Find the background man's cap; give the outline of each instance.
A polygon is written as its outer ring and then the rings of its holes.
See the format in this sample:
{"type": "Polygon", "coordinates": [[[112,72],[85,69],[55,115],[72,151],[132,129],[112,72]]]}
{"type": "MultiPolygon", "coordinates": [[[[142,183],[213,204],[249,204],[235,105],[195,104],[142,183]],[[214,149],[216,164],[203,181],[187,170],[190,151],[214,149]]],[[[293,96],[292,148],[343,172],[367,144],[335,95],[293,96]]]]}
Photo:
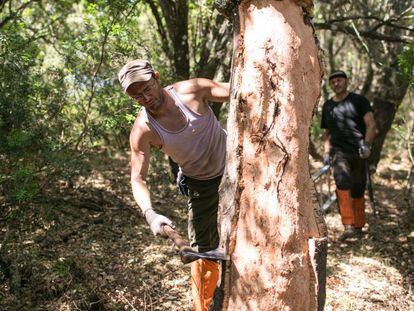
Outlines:
{"type": "Polygon", "coordinates": [[[335,71],[330,74],[329,76],[329,80],[330,80],[337,77],[342,77],[346,79],[347,79],[347,76],[345,72],[340,70],[339,71],[335,71]]]}
{"type": "Polygon", "coordinates": [[[125,93],[127,89],[132,83],[139,82],[144,82],[150,80],[150,79],[154,73],[154,71],[148,60],[137,59],[127,62],[121,69],[118,74],[118,79],[125,93]]]}

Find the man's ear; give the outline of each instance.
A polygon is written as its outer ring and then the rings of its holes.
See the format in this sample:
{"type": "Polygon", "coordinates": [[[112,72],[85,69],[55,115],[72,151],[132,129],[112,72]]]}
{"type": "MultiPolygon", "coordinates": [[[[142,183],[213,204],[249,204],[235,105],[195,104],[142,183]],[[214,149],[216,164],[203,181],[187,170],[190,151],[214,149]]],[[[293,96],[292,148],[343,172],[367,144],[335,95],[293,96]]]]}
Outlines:
{"type": "Polygon", "coordinates": [[[160,73],[157,71],[154,72],[154,76],[159,82],[160,77],[160,73]]]}

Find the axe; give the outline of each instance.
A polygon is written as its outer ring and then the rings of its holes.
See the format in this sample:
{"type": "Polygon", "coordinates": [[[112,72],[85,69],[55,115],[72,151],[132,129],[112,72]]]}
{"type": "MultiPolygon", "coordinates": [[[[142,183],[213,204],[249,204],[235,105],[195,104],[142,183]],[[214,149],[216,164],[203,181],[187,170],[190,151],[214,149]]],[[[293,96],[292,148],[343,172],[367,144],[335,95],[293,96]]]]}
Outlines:
{"type": "Polygon", "coordinates": [[[188,242],[181,238],[181,237],[172,227],[167,225],[163,225],[163,230],[166,235],[172,240],[174,244],[178,249],[181,260],[185,265],[199,259],[222,260],[229,260],[229,256],[221,249],[217,249],[201,253],[194,251],[190,246],[188,242]]]}

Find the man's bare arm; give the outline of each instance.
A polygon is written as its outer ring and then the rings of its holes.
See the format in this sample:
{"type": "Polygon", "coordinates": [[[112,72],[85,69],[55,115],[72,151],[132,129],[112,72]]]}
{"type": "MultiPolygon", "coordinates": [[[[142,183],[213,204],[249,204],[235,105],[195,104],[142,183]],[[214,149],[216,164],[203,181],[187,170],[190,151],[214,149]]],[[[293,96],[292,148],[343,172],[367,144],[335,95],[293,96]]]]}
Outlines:
{"type": "Polygon", "coordinates": [[[216,82],[208,79],[202,78],[195,78],[186,81],[182,81],[174,84],[174,87],[182,94],[194,94],[200,101],[205,102],[209,101],[214,102],[225,102],[229,101],[230,92],[229,89],[229,83],[225,82],[216,82]]]}
{"type": "Polygon", "coordinates": [[[145,211],[152,208],[150,197],[150,193],[147,186],[145,181],[146,179],[149,166],[150,154],[150,144],[148,134],[143,133],[143,129],[138,126],[134,126],[130,136],[131,156],[131,184],[134,198],[143,213],[145,214],[145,211]]]}
{"type": "Polygon", "coordinates": [[[378,132],[375,122],[374,116],[372,112],[368,112],[364,115],[363,119],[366,126],[366,129],[365,140],[368,144],[372,144],[373,141],[378,132]]]}
{"type": "Polygon", "coordinates": [[[204,85],[205,83],[204,95],[206,100],[214,102],[227,102],[229,101],[230,93],[230,84],[226,82],[216,82],[211,80],[203,81],[204,85]]]}
{"type": "Polygon", "coordinates": [[[326,128],[325,130],[322,137],[324,146],[324,152],[327,153],[330,151],[330,147],[329,138],[330,135],[328,130],[326,128]]]}
{"type": "Polygon", "coordinates": [[[323,163],[325,165],[329,165],[330,163],[330,156],[329,152],[330,150],[329,135],[329,131],[326,129],[325,129],[322,136],[324,146],[323,163]]]}
{"type": "Polygon", "coordinates": [[[165,225],[173,226],[171,220],[166,217],[155,212],[151,205],[150,193],[145,181],[147,176],[150,158],[151,139],[150,138],[151,134],[150,130],[139,123],[139,120],[136,120],[135,124],[130,136],[131,156],[131,184],[134,198],[144,215],[154,235],[160,234],[165,236],[166,235],[163,229],[164,224],[165,225]]]}

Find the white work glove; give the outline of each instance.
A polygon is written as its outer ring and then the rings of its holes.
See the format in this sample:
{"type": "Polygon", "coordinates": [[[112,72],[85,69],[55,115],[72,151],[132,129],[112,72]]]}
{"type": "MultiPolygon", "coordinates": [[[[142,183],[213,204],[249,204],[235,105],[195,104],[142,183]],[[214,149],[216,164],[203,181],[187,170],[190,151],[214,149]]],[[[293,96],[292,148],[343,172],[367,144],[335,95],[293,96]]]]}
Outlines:
{"type": "Polygon", "coordinates": [[[146,220],[149,225],[151,230],[155,236],[159,234],[159,235],[163,236],[167,236],[164,231],[163,228],[164,225],[168,225],[174,228],[174,227],[171,220],[164,216],[156,213],[153,209],[147,209],[144,214],[146,220]]]}
{"type": "Polygon", "coordinates": [[[366,159],[370,156],[371,152],[369,144],[367,143],[363,140],[362,139],[359,143],[359,149],[358,151],[360,158],[365,159],[366,159]]]}

